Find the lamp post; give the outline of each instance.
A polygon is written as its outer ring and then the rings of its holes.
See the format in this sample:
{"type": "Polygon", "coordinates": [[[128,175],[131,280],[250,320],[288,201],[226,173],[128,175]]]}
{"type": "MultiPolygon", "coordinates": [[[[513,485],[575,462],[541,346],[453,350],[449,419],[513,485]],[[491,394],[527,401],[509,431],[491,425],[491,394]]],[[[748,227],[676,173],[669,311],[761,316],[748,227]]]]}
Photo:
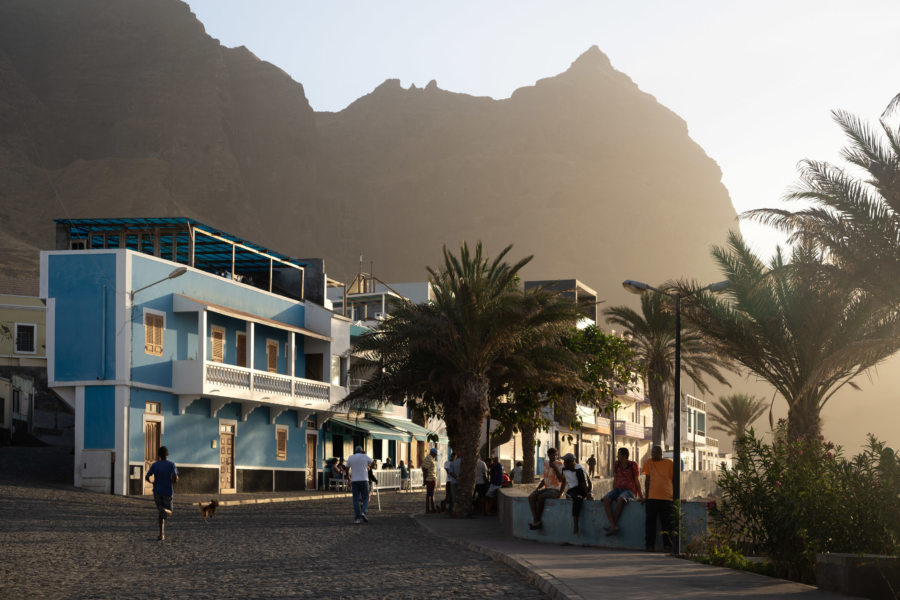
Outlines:
{"type": "MultiPolygon", "coordinates": [[[[673,500],[680,512],[681,456],[681,385],[680,381],[681,361],[680,355],[681,325],[680,307],[681,303],[681,294],[674,292],[667,292],[644,283],[632,280],[625,280],[622,285],[627,291],[640,295],[648,291],[653,291],[673,298],[675,302],[675,352],[674,385],[673,428],[674,443],[673,448],[673,500]]],[[[729,286],[731,282],[726,280],[706,286],[697,291],[720,291],[729,286]]],[[[680,554],[681,546],[680,530],[674,539],[673,550],[674,554],[680,554]]]]}

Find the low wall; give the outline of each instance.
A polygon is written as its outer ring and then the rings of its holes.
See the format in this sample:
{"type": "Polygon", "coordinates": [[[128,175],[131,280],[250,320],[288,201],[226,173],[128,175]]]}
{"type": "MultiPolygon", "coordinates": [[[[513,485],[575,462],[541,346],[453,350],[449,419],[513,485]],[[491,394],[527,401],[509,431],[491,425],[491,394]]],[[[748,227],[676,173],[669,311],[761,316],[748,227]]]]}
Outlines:
{"type": "Polygon", "coordinates": [[[900,558],[892,556],[836,553],[832,554],[816,554],[816,584],[820,589],[838,592],[845,595],[861,596],[875,600],[893,600],[898,597],[896,590],[900,590],[900,558]]]}
{"type": "MultiPolygon", "coordinates": [[[[683,471],[681,475],[681,496],[683,500],[705,500],[722,497],[721,490],[718,484],[719,471],[683,471]]],[[[593,479],[594,487],[594,495],[599,498],[612,489],[613,480],[610,476],[593,479]]],[[[643,485],[644,479],[642,475],[641,480],[643,485]]]]}
{"type": "MultiPolygon", "coordinates": [[[[637,501],[627,504],[618,523],[620,530],[616,535],[606,536],[604,527],[609,525],[602,503],[598,500],[589,500],[584,502],[579,520],[579,534],[573,534],[573,522],[571,514],[572,502],[567,499],[546,501],[542,517],[543,528],[536,530],[528,529],[532,518],[527,497],[535,486],[518,486],[502,490],[498,508],[500,519],[506,534],[518,538],[557,544],[564,543],[602,547],[640,550],[644,548],[645,516],[644,505],[637,501]]],[[[705,502],[682,502],[682,512],[683,528],[682,547],[697,536],[706,532],[707,520],[705,502]]],[[[657,526],[657,548],[662,548],[661,534],[657,526]]]]}

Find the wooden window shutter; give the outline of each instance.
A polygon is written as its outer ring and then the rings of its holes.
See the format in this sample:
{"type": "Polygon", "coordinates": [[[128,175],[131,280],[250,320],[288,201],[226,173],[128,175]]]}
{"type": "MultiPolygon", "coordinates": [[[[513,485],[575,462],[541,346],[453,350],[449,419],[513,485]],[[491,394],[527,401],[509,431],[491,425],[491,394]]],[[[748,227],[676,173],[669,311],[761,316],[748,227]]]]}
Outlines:
{"type": "Polygon", "coordinates": [[[145,352],[151,355],[162,356],[163,352],[163,344],[164,320],[163,316],[151,313],[145,313],[145,352]]]}
{"type": "Polygon", "coordinates": [[[236,362],[237,366],[246,367],[247,365],[247,336],[239,333],[236,338],[236,362]]]}
{"type": "Polygon", "coordinates": [[[278,347],[279,345],[277,341],[271,340],[267,340],[267,370],[270,372],[277,372],[278,347]]]}
{"type": "Polygon", "coordinates": [[[277,453],[277,460],[286,460],[287,433],[287,429],[276,429],[277,453]]]}
{"type": "Polygon", "coordinates": [[[211,340],[212,344],[211,355],[211,360],[215,362],[224,362],[224,356],[225,334],[224,330],[219,328],[213,328],[211,331],[211,340]]]}

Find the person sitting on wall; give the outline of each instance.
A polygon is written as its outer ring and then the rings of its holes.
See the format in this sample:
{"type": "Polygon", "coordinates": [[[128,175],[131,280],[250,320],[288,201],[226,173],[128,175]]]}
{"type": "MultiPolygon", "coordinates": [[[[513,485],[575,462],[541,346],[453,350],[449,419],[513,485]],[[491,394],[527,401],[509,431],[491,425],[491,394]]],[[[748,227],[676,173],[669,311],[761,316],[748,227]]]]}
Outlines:
{"type": "Polygon", "coordinates": [[[523,483],[522,478],[523,465],[522,461],[518,461],[515,466],[512,470],[512,479],[513,483],[519,484],[523,483]]]}
{"type": "Polygon", "coordinates": [[[575,454],[569,453],[562,458],[564,462],[562,471],[566,480],[567,488],[566,495],[573,501],[572,510],[572,515],[574,524],[573,533],[578,534],[579,530],[578,526],[579,518],[583,502],[587,498],[591,498],[591,489],[592,485],[582,466],[576,463],[575,454]]]}
{"type": "Polygon", "coordinates": [[[534,519],[529,525],[530,530],[540,529],[542,525],[541,518],[546,499],[559,499],[565,490],[565,479],[562,473],[562,464],[557,458],[557,451],[554,447],[547,450],[547,460],[544,465],[543,477],[537,487],[528,497],[529,505],[534,519]]]}
{"type": "Polygon", "coordinates": [[[614,476],[613,489],[602,498],[603,505],[610,525],[604,528],[607,535],[614,535],[619,531],[618,522],[626,503],[636,498],[643,500],[639,477],[640,470],[636,462],[629,460],[629,450],[623,447],[618,450],[616,463],[614,465],[614,476]],[[612,508],[613,503],[616,503],[615,512],[612,508]]]}

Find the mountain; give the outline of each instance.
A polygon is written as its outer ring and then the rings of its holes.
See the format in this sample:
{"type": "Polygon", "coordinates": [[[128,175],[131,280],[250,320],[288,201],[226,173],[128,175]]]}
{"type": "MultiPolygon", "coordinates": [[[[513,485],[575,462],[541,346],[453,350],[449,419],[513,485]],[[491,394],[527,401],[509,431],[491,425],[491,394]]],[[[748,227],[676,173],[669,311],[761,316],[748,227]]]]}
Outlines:
{"type": "MultiPolygon", "coordinates": [[[[616,69],[598,48],[590,48],[563,73],[536,82],[500,100],[445,91],[434,82],[421,89],[389,80],[338,113],[315,113],[301,84],[244,48],[225,48],[207,34],[187,5],[177,0],[1,0],[0,5],[0,293],[38,276],[38,250],[54,248],[54,218],[150,216],[188,216],[290,255],[325,257],[329,275],[347,282],[359,268],[360,254],[382,280],[420,282],[441,259],[441,243],[455,250],[461,241],[483,240],[491,255],[512,242],[512,259],[535,254],[523,275],[529,279],[580,278],[610,304],[635,303],[619,286],[625,278],[655,283],[686,275],[707,283],[720,279],[709,256],[709,245],[723,242],[736,217],[717,164],[690,138],[686,123],[616,69]]],[[[868,426],[861,415],[877,415],[897,433],[896,404],[884,392],[899,385],[900,359],[894,358],[879,369],[884,378],[860,393],[847,389],[830,401],[825,422],[841,428],[834,438],[855,450],[868,426]]],[[[734,381],[734,391],[765,393],[756,381],[734,381]]]]}
{"type": "Polygon", "coordinates": [[[53,247],[53,218],[186,215],[295,256],[325,256],[330,275],[346,279],[356,272],[361,254],[383,280],[423,280],[426,266],[440,261],[440,246],[482,239],[493,252],[512,242],[514,256],[536,254],[525,275],[536,278],[578,277],[595,287],[614,286],[628,276],[655,282],[682,275],[713,276],[707,248],[735,224],[735,215],[717,166],[689,136],[686,123],[614,68],[598,47],[587,50],[566,72],[517,90],[509,99],[495,100],[441,90],[434,81],[422,90],[391,79],[338,113],[315,113],[309,105],[302,85],[242,47],[226,48],[207,35],[186,4],[175,0],[5,0],[0,6],[0,194],[2,268],[8,274],[34,275],[38,249],[53,247]]]}

